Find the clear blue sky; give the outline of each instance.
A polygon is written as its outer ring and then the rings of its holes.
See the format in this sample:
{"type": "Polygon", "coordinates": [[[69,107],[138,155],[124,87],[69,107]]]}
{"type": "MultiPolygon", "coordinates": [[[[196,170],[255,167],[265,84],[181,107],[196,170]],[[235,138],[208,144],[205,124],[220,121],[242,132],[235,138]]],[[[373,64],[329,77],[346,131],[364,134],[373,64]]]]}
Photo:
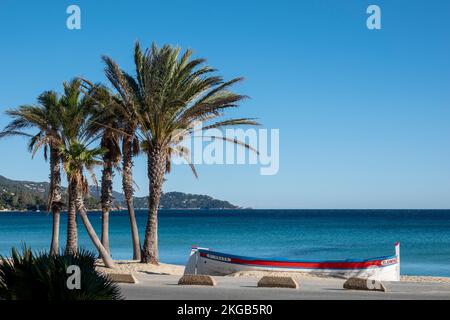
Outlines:
{"type": "MultiPolygon", "coordinates": [[[[213,1],[207,0],[185,1],[33,1],[1,0],[0,5],[0,110],[35,101],[37,94],[50,89],[61,91],[61,82],[77,75],[104,82],[100,55],[109,54],[126,69],[132,71],[132,50],[134,41],[176,44],[194,49],[196,55],[204,57],[227,78],[243,75],[247,81],[236,89],[252,97],[235,114],[258,117],[265,128],[280,128],[280,172],[274,176],[260,176],[257,166],[198,166],[200,177],[197,181],[186,166],[176,166],[166,183],[165,190],[207,194],[245,206],[260,208],[450,208],[450,1],[385,1],[375,0],[321,1],[213,1]],[[382,11],[382,30],[372,32],[366,28],[366,9],[369,4],[378,4],[382,11]],[[82,30],[70,31],[66,28],[66,7],[71,4],[80,5],[82,12],[82,30]]],[[[26,142],[20,138],[0,141],[0,174],[16,179],[47,180],[49,170],[40,155],[33,160],[26,150],[26,142]]],[[[136,160],[135,179],[140,188],[137,193],[143,196],[147,191],[147,178],[144,158],[136,160]]],[[[1,128],[8,122],[3,114],[0,119],[1,128]]],[[[115,188],[121,188],[117,177],[115,188]]]]}

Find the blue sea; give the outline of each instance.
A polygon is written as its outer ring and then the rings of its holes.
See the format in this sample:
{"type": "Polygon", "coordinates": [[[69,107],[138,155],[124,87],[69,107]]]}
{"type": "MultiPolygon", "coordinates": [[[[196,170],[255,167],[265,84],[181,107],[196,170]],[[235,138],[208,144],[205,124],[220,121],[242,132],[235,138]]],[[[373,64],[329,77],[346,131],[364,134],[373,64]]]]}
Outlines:
{"type": "MultiPolygon", "coordinates": [[[[159,214],[159,239],[160,257],[163,262],[185,265],[192,245],[197,245],[224,252],[257,257],[279,257],[295,259],[328,259],[367,258],[394,254],[394,242],[401,241],[401,273],[411,275],[450,276],[450,210],[161,210],[159,214]]],[[[0,213],[0,255],[8,255],[12,246],[20,247],[23,242],[35,250],[48,249],[51,237],[52,216],[45,213],[0,213]]],[[[112,213],[110,220],[110,235],[112,256],[116,259],[131,259],[131,246],[129,222],[126,211],[112,213]]],[[[94,249],[81,222],[79,220],[80,246],[90,249],[94,249]]],[[[146,220],[146,211],[137,211],[137,218],[142,238],[146,220]]],[[[101,213],[90,213],[90,219],[96,230],[100,233],[101,213]]],[[[66,215],[62,214],[61,245],[65,244],[66,215]]]]}

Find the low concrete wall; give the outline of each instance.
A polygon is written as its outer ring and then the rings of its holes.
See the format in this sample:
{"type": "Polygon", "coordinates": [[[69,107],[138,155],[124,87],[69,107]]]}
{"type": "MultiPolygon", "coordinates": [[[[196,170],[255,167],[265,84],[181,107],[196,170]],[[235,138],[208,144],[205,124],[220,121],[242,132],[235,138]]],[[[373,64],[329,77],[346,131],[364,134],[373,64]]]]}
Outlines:
{"type": "Polygon", "coordinates": [[[344,289],[357,290],[376,291],[387,292],[386,288],[383,283],[377,280],[368,279],[360,278],[350,278],[344,283],[343,287],[344,289]]]}
{"type": "Polygon", "coordinates": [[[216,286],[217,284],[215,280],[215,279],[208,275],[195,275],[185,274],[187,275],[183,275],[180,279],[179,278],[178,285],[193,285],[212,286],[216,286]]]}
{"type": "Polygon", "coordinates": [[[259,287],[280,288],[287,288],[298,289],[299,287],[298,283],[291,277],[280,277],[268,276],[264,276],[258,281],[257,286],[259,287]]]}
{"type": "Polygon", "coordinates": [[[112,273],[108,273],[107,276],[113,281],[119,283],[136,283],[137,281],[135,277],[131,274],[124,274],[112,273]]]}

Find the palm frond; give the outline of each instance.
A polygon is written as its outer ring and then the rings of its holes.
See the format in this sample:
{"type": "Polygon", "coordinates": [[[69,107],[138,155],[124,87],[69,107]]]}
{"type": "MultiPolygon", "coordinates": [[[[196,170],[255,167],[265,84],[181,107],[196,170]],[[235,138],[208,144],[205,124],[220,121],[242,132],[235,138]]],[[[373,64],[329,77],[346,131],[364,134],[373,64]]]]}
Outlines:
{"type": "MultiPolygon", "coordinates": [[[[192,58],[193,53],[190,49],[182,52],[180,48],[167,45],[159,47],[154,43],[147,49],[143,50],[137,41],[134,48],[135,77],[123,71],[115,61],[108,57],[102,57],[105,64],[105,75],[120,97],[117,114],[121,115],[125,123],[124,128],[128,128],[132,136],[133,146],[140,146],[144,152],[150,152],[152,146],[158,145],[163,148],[168,156],[166,162],[166,171],[170,171],[171,165],[171,157],[176,154],[186,158],[187,154],[177,149],[178,139],[195,131],[195,124],[200,121],[205,123],[200,130],[205,130],[230,126],[237,126],[260,125],[254,118],[240,118],[212,121],[221,116],[227,109],[238,107],[239,103],[249,97],[231,91],[231,87],[244,80],[240,77],[225,82],[222,77],[216,74],[216,69],[206,65],[206,60],[202,58],[192,58]],[[140,143],[136,142],[138,138],[140,143]]],[[[210,137],[231,142],[257,152],[254,148],[244,142],[222,137],[210,137]]],[[[197,176],[195,169],[191,162],[193,173],[197,176]]]]}
{"type": "Polygon", "coordinates": [[[206,138],[222,140],[228,142],[241,146],[254,152],[259,155],[259,151],[251,146],[249,144],[242,141],[235,139],[237,138],[233,139],[227,137],[217,136],[204,136],[204,135],[200,137],[202,138],[206,138]]]}

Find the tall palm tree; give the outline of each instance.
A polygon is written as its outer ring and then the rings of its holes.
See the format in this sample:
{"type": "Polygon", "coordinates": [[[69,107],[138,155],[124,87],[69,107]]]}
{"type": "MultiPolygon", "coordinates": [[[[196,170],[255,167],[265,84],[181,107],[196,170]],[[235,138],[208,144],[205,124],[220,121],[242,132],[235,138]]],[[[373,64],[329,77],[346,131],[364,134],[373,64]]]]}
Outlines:
{"type": "MultiPolygon", "coordinates": [[[[141,261],[145,263],[158,264],[158,211],[165,173],[169,171],[172,156],[177,155],[182,157],[189,161],[189,150],[179,144],[186,137],[198,130],[205,130],[213,128],[221,128],[225,126],[248,125],[258,125],[253,119],[246,118],[232,119],[215,122],[210,122],[216,118],[222,116],[224,109],[238,106],[237,104],[246,97],[227,90],[234,84],[243,79],[239,78],[224,82],[220,76],[213,75],[214,69],[204,65],[205,59],[191,59],[192,51],[186,50],[180,57],[180,49],[168,45],[158,48],[154,43],[151,48],[143,53],[138,42],[135,47],[136,79],[121,70],[109,59],[107,65],[108,78],[112,78],[116,84],[118,92],[124,92],[129,96],[133,110],[130,114],[135,115],[138,123],[140,139],[147,155],[149,186],[149,194],[148,215],[141,261]],[[197,129],[196,125],[207,120],[209,124],[197,129]]],[[[248,144],[224,137],[212,137],[241,145],[247,148],[251,148],[248,144]]],[[[197,176],[194,166],[189,162],[195,176],[197,176]]]]}
{"type": "Polygon", "coordinates": [[[117,104],[118,108],[110,109],[113,110],[115,116],[120,118],[122,134],[122,185],[125,199],[127,206],[130,222],[133,250],[133,260],[141,260],[141,246],[139,236],[138,228],[135,215],[134,204],[133,171],[133,158],[140,153],[140,145],[137,131],[139,126],[139,116],[137,113],[137,101],[135,101],[135,94],[127,83],[131,76],[124,72],[111,58],[104,56],[103,60],[105,64],[105,74],[108,79],[117,92],[119,99],[117,104]]]}
{"type": "Polygon", "coordinates": [[[89,149],[86,143],[75,140],[69,140],[60,146],[60,152],[62,159],[64,169],[72,186],[70,190],[72,194],[72,199],[75,199],[75,205],[89,236],[93,242],[105,264],[106,267],[114,268],[114,264],[109,253],[102,244],[88,218],[86,209],[84,205],[84,198],[89,194],[89,184],[84,172],[88,171],[95,182],[95,176],[93,172],[94,166],[101,164],[101,155],[108,151],[100,147],[89,149]]]}
{"type": "Polygon", "coordinates": [[[137,156],[140,152],[139,140],[136,135],[136,128],[135,123],[131,122],[126,123],[124,130],[125,133],[122,138],[122,186],[129,216],[133,250],[133,260],[141,260],[141,246],[138,228],[135,215],[134,202],[133,173],[133,157],[137,156]]]}
{"type": "Polygon", "coordinates": [[[59,129],[60,125],[59,120],[58,113],[60,109],[60,104],[56,93],[52,91],[46,91],[38,97],[38,105],[34,106],[30,105],[24,105],[14,109],[7,110],[5,113],[13,119],[4,129],[0,134],[0,138],[14,135],[25,136],[30,138],[28,146],[33,155],[42,147],[44,148],[44,157],[47,161],[47,150],[50,154],[50,186],[48,198],[48,207],[52,212],[53,217],[52,238],[50,248],[51,254],[56,255],[59,251],[59,241],[60,213],[63,205],[61,194],[61,160],[58,151],[58,147],[60,140],[59,129]],[[28,129],[36,129],[39,131],[34,134],[29,134],[28,129]]]}
{"type": "Polygon", "coordinates": [[[109,216],[113,203],[113,168],[117,168],[121,158],[120,141],[123,132],[119,129],[120,123],[120,119],[112,110],[117,109],[116,105],[120,102],[119,98],[111,94],[107,88],[101,85],[90,85],[89,95],[93,98],[92,117],[88,129],[93,137],[100,136],[101,141],[100,146],[107,151],[103,155],[103,166],[101,182],[101,198],[102,220],[102,226],[101,241],[106,250],[110,253],[109,232],[109,216]]]}
{"type": "MultiPolygon", "coordinates": [[[[86,124],[91,108],[91,99],[86,95],[82,95],[81,80],[76,79],[69,82],[63,82],[63,93],[60,99],[60,110],[59,115],[61,142],[58,149],[69,141],[76,140],[85,128],[86,124]]],[[[66,249],[66,254],[76,254],[78,247],[78,235],[77,216],[76,197],[77,188],[76,181],[72,179],[67,175],[68,191],[68,209],[67,226],[66,249]]],[[[82,134],[87,135],[87,130],[82,134]]]]}
{"type": "MultiPolygon", "coordinates": [[[[88,195],[89,187],[85,172],[89,172],[94,182],[97,182],[93,170],[94,166],[103,164],[100,157],[110,151],[101,147],[91,148],[89,147],[93,140],[89,126],[92,114],[93,100],[91,96],[86,94],[82,95],[82,80],[76,79],[68,83],[64,83],[64,94],[61,98],[61,104],[63,107],[60,113],[61,133],[61,142],[59,146],[59,153],[68,179],[69,187],[69,208],[74,208],[79,214],[88,234],[98,251],[106,266],[113,268],[114,264],[109,253],[102,244],[91,224],[88,218],[86,209],[84,205],[84,198],[88,195]]],[[[68,248],[65,249],[70,253],[76,253],[77,247],[68,241],[68,248]]],[[[73,230],[68,228],[68,239],[72,232],[76,235],[76,223],[73,230]]],[[[76,221],[76,216],[68,218],[76,221]]]]}

